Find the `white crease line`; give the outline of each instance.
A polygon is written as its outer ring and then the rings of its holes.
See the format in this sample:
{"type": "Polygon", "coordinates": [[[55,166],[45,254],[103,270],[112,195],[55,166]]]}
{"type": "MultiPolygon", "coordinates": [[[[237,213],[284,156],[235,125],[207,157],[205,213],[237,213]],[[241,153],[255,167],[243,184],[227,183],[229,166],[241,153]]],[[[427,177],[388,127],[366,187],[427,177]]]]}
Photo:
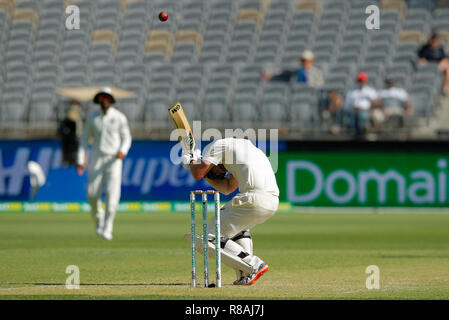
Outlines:
{"type": "Polygon", "coordinates": [[[60,286],[49,286],[45,285],[47,286],[36,286],[30,287],[32,286],[23,287],[7,288],[0,288],[0,290],[12,290],[29,289],[46,288],[56,288],[60,286]]]}

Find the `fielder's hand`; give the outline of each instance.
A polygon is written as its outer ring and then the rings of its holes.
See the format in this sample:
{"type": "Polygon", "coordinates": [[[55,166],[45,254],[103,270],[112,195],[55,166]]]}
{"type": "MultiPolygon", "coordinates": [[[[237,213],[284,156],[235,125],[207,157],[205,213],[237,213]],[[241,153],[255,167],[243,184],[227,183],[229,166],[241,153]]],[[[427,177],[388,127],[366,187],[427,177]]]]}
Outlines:
{"type": "Polygon", "coordinates": [[[116,158],[123,160],[125,157],[125,156],[122,152],[118,152],[116,155],[116,158]]]}
{"type": "Polygon", "coordinates": [[[182,164],[185,169],[190,170],[190,165],[192,161],[195,162],[200,161],[201,159],[201,150],[197,149],[193,150],[193,153],[183,152],[181,160],[182,160],[182,164]]]}

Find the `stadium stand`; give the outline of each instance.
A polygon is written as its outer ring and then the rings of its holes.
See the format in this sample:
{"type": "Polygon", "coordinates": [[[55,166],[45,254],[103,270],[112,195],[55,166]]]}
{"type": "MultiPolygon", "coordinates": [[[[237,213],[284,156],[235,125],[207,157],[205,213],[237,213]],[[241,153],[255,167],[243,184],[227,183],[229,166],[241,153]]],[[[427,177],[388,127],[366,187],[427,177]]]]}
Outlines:
{"type": "MultiPolygon", "coordinates": [[[[77,0],[0,0],[0,128],[4,131],[41,124],[56,128],[66,101],[55,93],[56,88],[84,86],[111,85],[134,91],[135,98],[118,102],[118,107],[127,114],[134,130],[161,130],[167,125],[166,108],[178,99],[183,103],[190,119],[207,120],[208,124],[220,127],[259,126],[283,127],[293,132],[322,132],[318,107],[329,91],[335,90],[343,94],[354,86],[355,75],[360,71],[368,72],[371,85],[381,89],[386,77],[394,78],[396,82],[410,92],[415,111],[412,125],[427,125],[435,113],[441,94],[442,75],[435,66],[419,67],[415,53],[433,31],[438,31],[443,41],[449,44],[449,2],[444,0],[245,0],[222,1],[184,0],[99,0],[95,1],[77,0]],[[300,53],[310,48],[315,54],[317,66],[324,72],[325,84],[322,89],[312,90],[297,83],[266,83],[260,78],[266,68],[278,69],[297,66],[300,53]],[[373,4],[381,7],[381,29],[366,30],[366,7],[373,4]],[[67,30],[65,26],[67,5],[78,5],[81,19],[79,30],[67,30]],[[156,17],[161,10],[168,12],[169,20],[162,23],[156,17]]],[[[93,108],[92,103],[84,103],[84,108],[93,108]]]]}

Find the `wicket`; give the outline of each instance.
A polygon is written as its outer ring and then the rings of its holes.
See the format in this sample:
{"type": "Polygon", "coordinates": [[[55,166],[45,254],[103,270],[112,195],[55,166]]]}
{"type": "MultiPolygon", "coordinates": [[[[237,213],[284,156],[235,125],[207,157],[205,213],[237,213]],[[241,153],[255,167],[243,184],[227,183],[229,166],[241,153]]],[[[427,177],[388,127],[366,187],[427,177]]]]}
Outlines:
{"type": "Polygon", "coordinates": [[[215,244],[216,286],[221,288],[221,259],[220,236],[220,196],[218,191],[212,190],[196,190],[190,192],[191,222],[191,240],[192,270],[192,286],[196,287],[197,282],[196,269],[196,210],[195,206],[197,193],[202,195],[203,237],[202,235],[203,246],[204,280],[204,286],[209,288],[209,270],[208,247],[208,219],[207,196],[209,194],[214,194],[215,212],[215,244]]]}

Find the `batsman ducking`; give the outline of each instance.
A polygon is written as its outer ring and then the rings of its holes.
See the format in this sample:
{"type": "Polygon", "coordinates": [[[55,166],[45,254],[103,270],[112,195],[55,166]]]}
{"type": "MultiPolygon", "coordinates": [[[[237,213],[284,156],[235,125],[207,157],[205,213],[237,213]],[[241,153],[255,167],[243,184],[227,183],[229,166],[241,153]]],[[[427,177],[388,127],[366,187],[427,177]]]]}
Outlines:
{"type": "Polygon", "coordinates": [[[208,270],[208,258],[209,254],[216,257],[217,281],[217,287],[221,287],[221,272],[220,259],[225,264],[236,270],[236,279],[233,285],[252,285],[265,273],[269,270],[269,266],[260,258],[253,253],[253,242],[250,230],[257,225],[263,223],[276,213],[279,205],[279,191],[271,164],[264,152],[256,147],[250,140],[238,138],[228,138],[215,140],[207,146],[203,156],[200,149],[195,149],[195,142],[189,123],[180,103],[176,103],[169,109],[169,113],[179,134],[179,138],[183,150],[181,159],[183,167],[197,180],[205,179],[215,191],[192,191],[191,196],[191,234],[185,235],[185,239],[190,239],[192,246],[192,285],[196,287],[196,251],[203,252],[205,275],[204,286],[209,287],[208,270]],[[197,246],[196,225],[195,196],[198,192],[203,195],[203,235],[198,242],[203,244],[197,246]],[[215,218],[208,224],[207,207],[207,193],[215,193],[215,218]],[[227,196],[238,189],[238,193],[220,209],[219,205],[219,192],[227,196]]]}

